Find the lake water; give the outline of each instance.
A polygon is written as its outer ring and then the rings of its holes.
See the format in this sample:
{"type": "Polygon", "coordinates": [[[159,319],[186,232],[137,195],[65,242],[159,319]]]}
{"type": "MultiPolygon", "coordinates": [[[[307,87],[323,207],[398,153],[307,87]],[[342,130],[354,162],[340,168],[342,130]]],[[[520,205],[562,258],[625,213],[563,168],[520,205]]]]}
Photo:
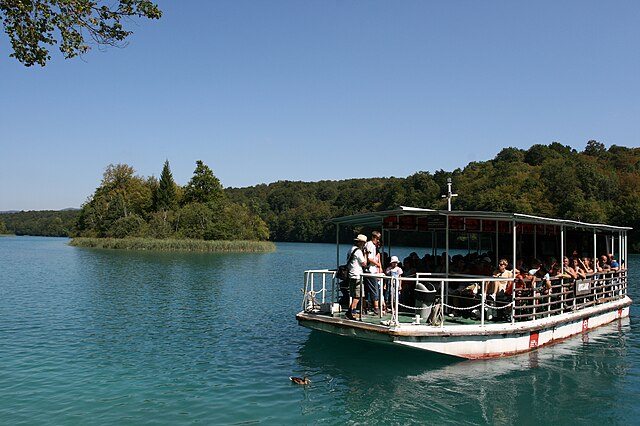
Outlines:
{"type": "MultiPolygon", "coordinates": [[[[415,351],[394,349],[310,331],[297,325],[294,314],[300,309],[303,269],[335,266],[335,246],[316,244],[277,244],[277,252],[266,254],[206,254],[126,252],[73,248],[60,238],[0,237],[0,424],[345,424],[637,424],[640,414],[640,307],[633,305],[630,318],[529,354],[495,360],[455,362],[415,351]],[[287,377],[308,375],[313,382],[308,386],[293,385],[287,377]]],[[[640,287],[640,257],[631,257],[630,295],[637,300],[640,287]]]]}

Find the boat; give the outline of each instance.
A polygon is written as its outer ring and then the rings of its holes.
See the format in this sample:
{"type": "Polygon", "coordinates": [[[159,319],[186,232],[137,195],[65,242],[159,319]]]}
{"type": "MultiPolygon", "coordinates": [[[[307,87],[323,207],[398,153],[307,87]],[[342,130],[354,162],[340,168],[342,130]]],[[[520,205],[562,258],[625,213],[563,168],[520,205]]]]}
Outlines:
{"type": "MultiPolygon", "coordinates": [[[[386,344],[403,346],[464,359],[496,358],[535,350],[629,316],[632,301],[628,295],[628,252],[627,233],[633,228],[504,212],[437,210],[402,206],[397,209],[359,214],[331,219],[336,228],[336,268],[305,270],[301,311],[295,316],[299,324],[313,330],[386,344]],[[381,295],[383,288],[390,288],[390,298],[376,315],[365,314],[362,308],[350,319],[346,316],[349,300],[339,265],[346,259],[346,246],[340,244],[341,233],[378,229],[384,242],[382,258],[389,259],[394,251],[392,243],[408,239],[425,241],[425,259],[446,259],[437,271],[427,268],[408,271],[400,278],[388,276],[382,273],[361,275],[376,278],[381,295]],[[537,272],[524,267],[539,258],[541,264],[559,259],[567,252],[596,260],[604,253],[616,259],[615,267],[593,267],[593,271],[574,278],[567,275],[568,269],[563,261],[558,274],[532,275],[537,272]],[[478,263],[490,260],[492,268],[497,267],[499,259],[507,259],[512,275],[501,276],[456,268],[452,254],[478,263]],[[502,293],[491,293],[490,287],[502,287],[502,293]]],[[[537,271],[544,272],[544,265],[537,271]]]]}

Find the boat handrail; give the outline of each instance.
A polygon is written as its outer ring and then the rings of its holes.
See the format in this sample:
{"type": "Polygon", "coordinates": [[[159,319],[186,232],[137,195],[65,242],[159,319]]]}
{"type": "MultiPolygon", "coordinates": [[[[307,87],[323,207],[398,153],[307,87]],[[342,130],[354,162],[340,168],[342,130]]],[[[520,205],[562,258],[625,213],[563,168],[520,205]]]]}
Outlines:
{"type": "MultiPolygon", "coordinates": [[[[379,290],[382,296],[385,283],[392,287],[391,316],[390,327],[400,325],[399,314],[403,312],[422,309],[421,307],[400,302],[401,288],[404,283],[434,283],[433,288],[440,294],[438,303],[442,312],[465,315],[467,311],[477,311],[475,315],[479,318],[482,326],[494,316],[500,316],[503,322],[512,322],[535,320],[621,299],[626,296],[628,284],[627,270],[597,272],[583,279],[550,278],[550,287],[535,287],[542,281],[524,281],[529,286],[521,288],[516,287],[516,278],[486,276],[450,277],[437,277],[418,272],[415,277],[393,277],[380,273],[362,273],[363,277],[378,278],[379,290]],[[500,298],[486,293],[489,282],[513,282],[511,294],[502,293],[500,298]],[[479,285],[475,293],[464,295],[449,292],[449,283],[466,283],[479,285]],[[580,284],[580,290],[576,292],[576,283],[580,284]]],[[[340,284],[336,270],[326,269],[314,269],[305,271],[302,309],[307,312],[335,313],[340,311],[339,302],[340,284]]],[[[445,320],[439,325],[444,326],[445,320]]]]}

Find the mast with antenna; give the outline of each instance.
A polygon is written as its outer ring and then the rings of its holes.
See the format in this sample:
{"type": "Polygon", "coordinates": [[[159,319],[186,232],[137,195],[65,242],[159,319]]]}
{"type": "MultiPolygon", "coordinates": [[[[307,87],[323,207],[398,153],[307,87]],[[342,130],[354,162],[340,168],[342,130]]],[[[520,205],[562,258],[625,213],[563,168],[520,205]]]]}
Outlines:
{"type": "Polygon", "coordinates": [[[447,184],[448,190],[446,195],[442,195],[442,198],[447,198],[447,203],[448,211],[451,211],[451,201],[453,197],[457,197],[459,195],[455,193],[452,193],[452,180],[451,178],[447,178],[447,184]]]}

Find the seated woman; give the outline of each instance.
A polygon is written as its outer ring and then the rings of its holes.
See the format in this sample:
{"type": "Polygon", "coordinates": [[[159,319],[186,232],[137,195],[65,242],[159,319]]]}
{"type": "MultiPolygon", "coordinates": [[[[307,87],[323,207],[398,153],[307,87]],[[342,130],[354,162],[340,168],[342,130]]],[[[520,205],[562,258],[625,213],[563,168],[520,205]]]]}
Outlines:
{"type": "MultiPolygon", "coordinates": [[[[499,281],[492,281],[488,287],[487,294],[492,296],[494,300],[499,296],[504,297],[506,292],[507,286],[511,281],[501,280],[499,281]]],[[[494,272],[492,276],[500,278],[513,278],[514,276],[513,271],[507,270],[508,262],[506,259],[500,259],[498,267],[494,272]]]]}

